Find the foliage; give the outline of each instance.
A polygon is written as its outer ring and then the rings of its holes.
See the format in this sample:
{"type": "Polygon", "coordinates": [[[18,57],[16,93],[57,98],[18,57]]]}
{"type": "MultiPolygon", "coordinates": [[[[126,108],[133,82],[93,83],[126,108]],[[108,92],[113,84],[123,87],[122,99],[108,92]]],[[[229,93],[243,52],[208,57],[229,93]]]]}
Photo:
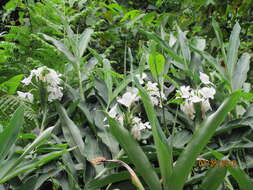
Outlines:
{"type": "Polygon", "coordinates": [[[175,190],[192,189],[237,189],[248,190],[253,188],[252,155],[253,138],[252,131],[253,124],[252,63],[252,0],[234,1],[194,1],[190,0],[178,1],[159,0],[137,1],[47,0],[38,1],[30,0],[10,0],[1,2],[0,47],[0,151],[0,189],[46,189],[80,190],[135,189],[171,189],[175,190]],[[196,165],[197,160],[235,160],[239,167],[203,167],[196,165]],[[51,101],[47,98],[49,93],[59,97],[51,101]],[[203,92],[214,89],[214,96],[203,92]],[[60,87],[52,89],[53,84],[60,82],[60,87]],[[26,86],[29,75],[33,77],[26,86]],[[39,72],[40,68],[50,68],[39,72]],[[63,97],[58,95],[63,92],[63,97]]]}

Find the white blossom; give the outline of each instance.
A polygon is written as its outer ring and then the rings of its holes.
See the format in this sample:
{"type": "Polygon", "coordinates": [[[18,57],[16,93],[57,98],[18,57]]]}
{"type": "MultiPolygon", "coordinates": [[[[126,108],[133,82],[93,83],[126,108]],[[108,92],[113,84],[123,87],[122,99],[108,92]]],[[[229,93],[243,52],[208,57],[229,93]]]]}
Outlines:
{"type": "Polygon", "coordinates": [[[140,140],[141,138],[141,130],[138,130],[140,129],[136,126],[133,126],[131,130],[131,133],[135,139],[140,140]]]}
{"type": "MultiPolygon", "coordinates": [[[[119,121],[120,124],[123,125],[124,121],[123,115],[119,113],[118,106],[116,103],[110,110],[108,113],[110,117],[111,117],[119,121]]],[[[107,119],[106,117],[104,120],[104,123],[107,119]]]]}
{"type": "Polygon", "coordinates": [[[61,83],[61,79],[59,78],[61,75],[56,73],[54,70],[50,69],[49,70],[50,72],[49,73],[45,75],[45,81],[52,86],[56,86],[60,84],[61,83]]]}
{"type": "Polygon", "coordinates": [[[25,78],[21,81],[25,86],[26,84],[26,86],[30,84],[32,79],[32,75],[28,76],[30,77],[25,78]]]}
{"type": "Polygon", "coordinates": [[[142,118],[136,117],[135,116],[132,120],[133,124],[134,127],[138,127],[139,130],[147,129],[151,129],[150,123],[148,122],[143,123],[141,119],[142,118]]]}
{"type": "Polygon", "coordinates": [[[187,102],[183,102],[185,103],[180,105],[180,109],[191,119],[193,120],[195,116],[195,111],[193,102],[189,101],[185,101],[187,102]]]}
{"type": "Polygon", "coordinates": [[[212,110],[211,106],[208,99],[204,100],[201,104],[201,109],[202,113],[204,113],[208,111],[208,110],[212,110]]]}
{"type": "Polygon", "coordinates": [[[209,76],[204,73],[200,72],[200,78],[202,83],[205,84],[211,84],[211,82],[209,80],[209,76]]]}
{"type": "Polygon", "coordinates": [[[49,93],[48,97],[48,101],[51,102],[54,100],[61,100],[61,99],[63,95],[62,90],[64,88],[57,86],[48,86],[47,89],[49,93]]]}
{"type": "Polygon", "coordinates": [[[166,95],[165,97],[164,93],[159,91],[158,85],[157,83],[153,83],[149,81],[148,82],[146,85],[146,89],[149,95],[152,102],[155,106],[158,106],[158,104],[161,108],[160,99],[161,98],[165,100],[166,100],[166,95]]]}
{"type": "Polygon", "coordinates": [[[148,122],[143,123],[141,119],[142,118],[136,117],[135,116],[132,120],[133,125],[131,131],[131,132],[136,139],[139,140],[141,139],[141,131],[145,129],[151,129],[150,123],[148,122]]]}
{"type": "Polygon", "coordinates": [[[199,92],[203,97],[208,99],[209,98],[213,99],[216,92],[216,91],[213,87],[207,88],[209,87],[204,87],[200,89],[199,92]]]}
{"type": "Polygon", "coordinates": [[[21,81],[24,85],[28,85],[31,83],[33,76],[37,81],[41,81],[46,83],[47,85],[48,97],[48,101],[51,102],[54,100],[58,99],[59,100],[62,98],[63,94],[62,92],[63,88],[59,86],[61,82],[61,78],[60,80],[61,74],[59,74],[55,71],[45,66],[43,66],[36,69],[32,70],[29,76],[21,81]]]}
{"type": "Polygon", "coordinates": [[[189,98],[191,95],[190,90],[190,86],[181,86],[179,91],[178,91],[180,94],[182,98],[189,98]]]}
{"type": "Polygon", "coordinates": [[[184,100],[183,104],[180,105],[180,109],[191,119],[194,119],[195,115],[195,109],[194,104],[196,103],[200,103],[201,107],[202,117],[204,118],[207,111],[212,109],[210,104],[209,99],[213,99],[216,92],[216,90],[212,87],[204,87],[200,89],[195,89],[197,90],[191,89],[188,85],[187,87],[183,86],[181,86],[179,92],[180,98],[183,98],[184,100]]]}
{"type": "Polygon", "coordinates": [[[123,105],[127,107],[128,109],[132,104],[132,103],[139,100],[138,93],[138,89],[133,87],[128,87],[127,90],[127,92],[122,95],[122,97],[117,99],[118,102],[123,105]]]}
{"type": "Polygon", "coordinates": [[[117,104],[115,104],[110,110],[108,113],[110,117],[115,118],[117,114],[117,104]]]}
{"type": "Polygon", "coordinates": [[[203,98],[202,98],[195,94],[196,95],[194,95],[190,97],[189,96],[189,100],[193,103],[196,103],[204,101],[203,100],[203,98]]]}
{"type": "Polygon", "coordinates": [[[176,43],[177,39],[173,34],[172,32],[170,35],[169,44],[170,48],[171,47],[176,43]]]}
{"type": "Polygon", "coordinates": [[[33,96],[31,93],[27,92],[27,93],[19,91],[17,91],[17,93],[20,98],[30,100],[28,101],[33,102],[34,97],[33,96]]]}
{"type": "Polygon", "coordinates": [[[137,74],[136,77],[141,85],[142,84],[144,83],[144,79],[148,78],[147,77],[146,73],[141,73],[143,74],[137,74]]]}
{"type": "Polygon", "coordinates": [[[148,82],[146,85],[147,90],[151,92],[155,92],[159,91],[159,88],[157,86],[159,85],[157,83],[153,83],[149,81],[148,82]]]}

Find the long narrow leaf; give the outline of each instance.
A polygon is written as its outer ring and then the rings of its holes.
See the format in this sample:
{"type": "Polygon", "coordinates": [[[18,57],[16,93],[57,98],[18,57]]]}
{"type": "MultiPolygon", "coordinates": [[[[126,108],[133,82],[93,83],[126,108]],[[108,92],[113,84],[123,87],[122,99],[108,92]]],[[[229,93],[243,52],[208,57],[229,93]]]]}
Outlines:
{"type": "Polygon", "coordinates": [[[221,48],[222,53],[225,64],[226,66],[227,64],[227,56],[225,50],[224,44],[223,41],[223,36],[219,25],[214,19],[212,22],[212,25],[214,29],[218,43],[219,43],[219,45],[221,48]]]}
{"type": "Polygon", "coordinates": [[[203,122],[199,128],[194,134],[191,140],[183,152],[178,159],[175,166],[173,170],[173,173],[171,178],[172,180],[170,188],[174,190],[182,190],[183,188],[184,183],[186,180],[188,175],[191,171],[191,170],[194,165],[196,159],[202,150],[207,144],[210,139],[214,134],[217,127],[223,122],[227,115],[236,105],[241,95],[241,93],[242,92],[238,91],[230,95],[223,103],[216,112],[211,115],[203,122]]]}
{"type": "Polygon", "coordinates": [[[79,53],[79,57],[83,57],[82,56],[86,49],[91,38],[91,36],[94,31],[93,29],[87,28],[81,35],[80,40],[78,45],[79,53]]]}
{"type": "Polygon", "coordinates": [[[178,32],[178,36],[179,42],[181,49],[180,47],[184,60],[186,66],[190,66],[189,65],[191,59],[191,55],[190,50],[188,44],[187,37],[186,39],[186,34],[183,32],[181,30],[178,26],[177,28],[178,32]]]}
{"type": "Polygon", "coordinates": [[[199,189],[197,190],[217,190],[218,188],[222,183],[223,182],[226,175],[227,170],[226,167],[214,167],[216,168],[211,168],[208,172],[201,185],[199,189]]]}
{"type": "Polygon", "coordinates": [[[13,145],[16,141],[21,127],[23,125],[24,117],[24,111],[22,107],[19,107],[15,112],[10,122],[9,126],[6,127],[2,133],[0,133],[0,162],[7,156],[8,152],[13,145]]]}
{"type": "Polygon", "coordinates": [[[247,78],[247,74],[250,68],[250,61],[251,55],[247,53],[244,53],[239,60],[236,65],[232,80],[232,89],[234,90],[238,90],[242,88],[243,87],[243,83],[245,82],[247,78]]]}
{"type": "Polygon", "coordinates": [[[76,58],[74,56],[63,43],[45,34],[43,34],[43,37],[47,40],[52,42],[58,50],[62,52],[72,63],[76,63],[76,58]]]}
{"type": "MultiPolygon", "coordinates": [[[[242,169],[237,166],[238,167],[234,167],[230,166],[231,167],[227,167],[227,168],[230,173],[235,179],[239,185],[240,189],[241,190],[249,190],[253,188],[253,181],[242,169]]],[[[220,160],[225,156],[221,153],[210,149],[211,153],[218,159],[220,160]]]]}
{"type": "Polygon", "coordinates": [[[227,66],[230,80],[232,78],[234,71],[237,60],[239,45],[240,45],[240,41],[239,36],[241,28],[239,24],[240,23],[236,23],[234,27],[230,36],[229,45],[227,55],[227,66]]]}
{"type": "Polygon", "coordinates": [[[144,180],[149,187],[150,189],[161,190],[161,185],[159,181],[158,177],[147,157],[141,148],[136,142],[127,130],[120,125],[117,121],[112,118],[108,116],[108,119],[110,127],[111,132],[113,135],[115,137],[126,152],[129,157],[129,158],[136,168],[138,173],[142,176],[144,180]]]}
{"type": "Polygon", "coordinates": [[[70,145],[72,147],[76,147],[78,148],[74,150],[74,154],[76,157],[76,158],[80,163],[85,164],[85,158],[84,154],[85,148],[83,140],[80,131],[73,121],[69,118],[66,111],[62,105],[58,104],[57,109],[60,116],[60,118],[62,125],[63,132],[66,139],[70,145]]]}
{"type": "Polygon", "coordinates": [[[17,168],[21,162],[25,160],[25,156],[29,154],[32,150],[44,142],[51,134],[54,128],[55,127],[51,127],[49,128],[48,128],[35,139],[24,151],[21,156],[12,163],[7,170],[5,170],[6,172],[0,174],[0,178],[2,178],[3,179],[17,168]]]}
{"type": "Polygon", "coordinates": [[[151,33],[146,31],[140,30],[142,32],[147,35],[148,38],[149,36],[149,39],[152,39],[156,41],[159,45],[159,46],[163,47],[166,52],[176,61],[182,64],[184,64],[184,59],[183,59],[175,53],[173,49],[168,46],[157,34],[151,33]]]}
{"type": "Polygon", "coordinates": [[[152,127],[152,132],[155,144],[159,162],[160,169],[164,183],[165,190],[166,189],[167,189],[170,182],[170,177],[172,174],[172,145],[169,144],[161,128],[158,120],[156,116],[156,113],[149,97],[149,96],[141,86],[141,85],[137,83],[137,86],[143,102],[149,121],[152,127]]]}

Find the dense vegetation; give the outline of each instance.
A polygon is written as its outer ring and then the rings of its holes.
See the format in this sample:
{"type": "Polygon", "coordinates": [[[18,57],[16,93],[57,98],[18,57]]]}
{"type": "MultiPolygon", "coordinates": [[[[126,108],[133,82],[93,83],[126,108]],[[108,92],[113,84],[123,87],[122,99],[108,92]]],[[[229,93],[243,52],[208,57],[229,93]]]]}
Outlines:
{"type": "Polygon", "coordinates": [[[253,0],[220,1],[216,0],[182,0],[141,0],[137,1],[117,0],[1,0],[0,5],[0,134],[0,190],[18,189],[89,190],[129,190],[133,189],[144,190],[253,190],[253,93],[252,89],[253,75],[252,55],[253,51],[253,0]]]}

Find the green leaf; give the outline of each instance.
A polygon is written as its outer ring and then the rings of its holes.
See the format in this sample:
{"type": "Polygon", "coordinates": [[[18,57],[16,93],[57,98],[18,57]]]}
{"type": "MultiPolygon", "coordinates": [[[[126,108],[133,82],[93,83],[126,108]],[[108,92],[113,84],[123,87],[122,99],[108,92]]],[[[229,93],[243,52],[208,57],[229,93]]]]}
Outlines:
{"type": "Polygon", "coordinates": [[[208,53],[207,52],[198,50],[196,47],[191,46],[191,50],[192,49],[201,55],[207,62],[208,63],[216,69],[219,73],[223,79],[228,80],[227,76],[224,69],[215,58],[208,53]]]}
{"type": "Polygon", "coordinates": [[[183,33],[179,27],[177,27],[178,33],[179,42],[180,46],[180,49],[184,58],[184,64],[188,66],[189,65],[191,60],[191,56],[189,47],[187,43],[188,43],[187,41],[186,34],[184,32],[183,33]]]}
{"type": "Polygon", "coordinates": [[[198,156],[211,138],[214,134],[217,127],[223,122],[227,115],[236,105],[241,96],[241,92],[237,91],[230,95],[222,104],[216,112],[209,116],[206,120],[202,122],[200,126],[195,132],[191,140],[186,147],[179,157],[174,168],[173,169],[173,173],[171,177],[171,179],[173,179],[170,184],[171,184],[170,188],[174,190],[181,190],[187,178],[187,177],[191,171],[198,156]]]}
{"type": "Polygon", "coordinates": [[[165,59],[163,55],[162,54],[154,53],[155,54],[151,54],[148,59],[149,66],[153,76],[155,76],[156,79],[158,76],[162,75],[164,71],[165,59]]]}
{"type": "Polygon", "coordinates": [[[20,130],[23,124],[24,120],[24,111],[23,107],[19,107],[15,112],[12,118],[11,119],[10,124],[6,127],[2,133],[0,133],[0,163],[4,160],[12,146],[14,145],[16,141],[20,130]]]}
{"type": "Polygon", "coordinates": [[[48,172],[39,176],[34,176],[30,178],[17,189],[18,190],[25,190],[29,188],[29,190],[35,190],[39,189],[42,184],[50,178],[55,176],[55,175],[59,174],[60,171],[62,171],[62,168],[56,168],[52,170],[51,169],[49,174],[48,172]]]}
{"type": "Polygon", "coordinates": [[[160,126],[159,122],[156,116],[156,113],[150,99],[148,95],[140,84],[139,85],[137,79],[136,81],[137,87],[138,87],[141,98],[143,102],[148,119],[152,127],[152,132],[155,143],[158,158],[160,169],[164,183],[164,188],[168,190],[168,184],[171,182],[170,177],[172,174],[172,164],[173,160],[172,153],[172,145],[168,143],[168,141],[160,126]]]}
{"type": "Polygon", "coordinates": [[[160,47],[164,48],[165,51],[176,61],[182,64],[184,64],[184,59],[183,59],[175,53],[173,49],[168,46],[165,42],[166,41],[164,41],[156,34],[141,30],[139,30],[143,33],[150,39],[152,39],[156,41],[160,47]]]}
{"type": "Polygon", "coordinates": [[[124,171],[114,174],[109,175],[101,178],[92,180],[86,184],[86,186],[85,190],[96,190],[105,186],[109,184],[118,182],[128,180],[126,179],[130,179],[130,175],[129,172],[125,171],[124,171]]]}
{"type": "Polygon", "coordinates": [[[11,95],[16,93],[16,90],[20,84],[21,79],[22,81],[23,75],[24,74],[19,74],[21,75],[17,75],[13,77],[7,81],[4,82],[0,84],[0,89],[3,89],[3,91],[6,91],[8,95],[11,95]]]}
{"type": "Polygon", "coordinates": [[[65,153],[71,150],[70,148],[69,150],[65,150],[52,152],[42,156],[36,158],[31,161],[21,165],[19,167],[15,167],[15,170],[9,171],[2,179],[1,177],[0,183],[4,183],[9,180],[23,173],[27,172],[43,165],[44,165],[52,160],[53,160],[61,156],[65,153]]]}
{"type": "MultiPolygon", "coordinates": [[[[25,160],[25,156],[30,153],[33,149],[42,144],[45,140],[50,137],[52,132],[54,128],[55,127],[49,127],[38,136],[24,151],[21,156],[14,160],[8,165],[7,169],[5,169],[5,172],[0,173],[0,183],[4,183],[6,179],[6,176],[10,176],[10,173],[16,172],[17,167],[18,169],[19,164],[25,160]]],[[[24,170],[26,171],[26,166],[24,170]]],[[[9,160],[8,161],[9,163],[9,160]]],[[[23,172],[23,169],[22,170],[23,172]]],[[[9,180],[9,177],[8,178],[9,180]]]]}
{"type": "Polygon", "coordinates": [[[226,66],[227,64],[227,56],[225,50],[224,44],[223,41],[223,36],[219,25],[213,18],[212,23],[212,25],[214,29],[218,43],[219,43],[219,45],[221,48],[222,53],[225,64],[226,66]]]}
{"type": "Polygon", "coordinates": [[[247,77],[247,72],[249,71],[250,67],[250,61],[251,55],[247,53],[244,53],[241,57],[237,63],[235,67],[235,70],[232,77],[232,89],[234,90],[238,90],[242,88],[245,81],[246,81],[247,77]]]}
{"type": "Polygon", "coordinates": [[[103,112],[98,110],[93,114],[94,116],[94,118],[96,118],[94,122],[98,129],[97,131],[97,135],[105,145],[109,148],[112,155],[114,158],[119,152],[119,145],[117,141],[110,132],[108,127],[105,127],[104,120],[105,117],[103,112]]]}
{"type": "Polygon", "coordinates": [[[60,119],[62,126],[63,133],[67,141],[71,147],[76,147],[78,148],[73,151],[76,158],[80,163],[85,164],[85,157],[84,153],[85,149],[84,143],[80,131],[73,121],[69,118],[67,113],[65,109],[62,105],[58,104],[57,107],[58,112],[60,117],[60,119]]]}
{"type": "Polygon", "coordinates": [[[108,116],[109,126],[110,124],[110,130],[113,135],[118,141],[129,157],[131,161],[135,166],[137,171],[143,178],[143,179],[149,187],[151,189],[161,190],[161,186],[158,177],[149,161],[147,157],[141,148],[133,138],[130,133],[115,120],[112,118],[108,116]]]}
{"type": "Polygon", "coordinates": [[[76,58],[74,56],[63,43],[45,34],[43,34],[43,37],[47,40],[52,42],[58,50],[62,52],[71,62],[76,64],[77,62],[76,58]]]}
{"type": "Polygon", "coordinates": [[[198,190],[217,190],[219,187],[223,182],[226,175],[227,170],[226,167],[216,167],[209,169],[206,176],[203,180],[203,181],[198,190]]]}
{"type": "MultiPolygon", "coordinates": [[[[237,166],[238,167],[234,167],[230,166],[232,167],[227,167],[227,168],[230,173],[235,179],[239,185],[240,189],[241,190],[247,190],[252,189],[253,185],[253,181],[242,169],[237,166]]],[[[221,160],[224,156],[224,155],[214,150],[210,150],[213,155],[218,159],[221,160]]]]}
{"type": "Polygon", "coordinates": [[[108,101],[108,103],[111,98],[113,86],[112,78],[112,74],[108,71],[111,71],[112,70],[110,62],[108,59],[104,59],[103,61],[104,77],[105,82],[108,90],[108,99],[109,97],[108,101]]]}
{"type": "Polygon", "coordinates": [[[227,66],[228,70],[229,78],[232,79],[234,72],[237,60],[239,45],[240,45],[240,41],[239,36],[241,28],[239,24],[240,23],[236,23],[231,33],[230,37],[228,50],[227,55],[227,66]]]}
{"type": "Polygon", "coordinates": [[[223,124],[222,126],[217,129],[215,135],[218,135],[222,133],[228,132],[236,128],[251,126],[253,127],[253,117],[251,116],[248,116],[240,118],[233,120],[232,120],[223,124]]]}
{"type": "Polygon", "coordinates": [[[116,87],[116,88],[113,92],[109,102],[108,105],[111,104],[112,101],[117,97],[118,97],[122,90],[123,91],[126,87],[132,80],[132,76],[131,75],[127,77],[116,87]]]}
{"type": "MultiPolygon", "coordinates": [[[[103,152],[102,154],[101,148],[100,141],[97,140],[93,134],[89,131],[87,131],[85,135],[86,136],[84,145],[85,145],[84,155],[85,155],[88,160],[91,160],[95,158],[102,157],[103,157],[103,152]]],[[[96,171],[96,173],[98,173],[105,167],[102,165],[94,165],[94,167],[96,171]]]]}
{"type": "Polygon", "coordinates": [[[85,29],[83,33],[81,34],[78,46],[79,52],[79,58],[81,58],[82,57],[84,53],[87,48],[89,42],[91,38],[92,33],[93,35],[94,30],[90,28],[86,28],[88,29],[85,29]]]}

